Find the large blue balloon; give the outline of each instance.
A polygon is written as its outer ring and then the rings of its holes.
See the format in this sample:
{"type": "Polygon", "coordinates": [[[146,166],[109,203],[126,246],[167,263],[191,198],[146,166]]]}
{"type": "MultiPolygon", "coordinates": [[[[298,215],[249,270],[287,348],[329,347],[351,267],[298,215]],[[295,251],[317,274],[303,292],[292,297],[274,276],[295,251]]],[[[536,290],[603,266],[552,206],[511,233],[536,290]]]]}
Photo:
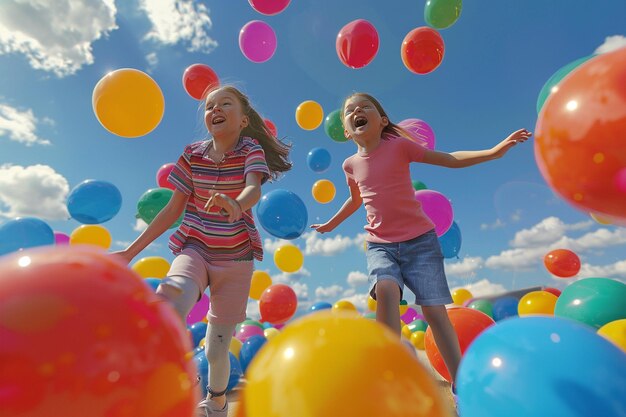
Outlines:
{"type": "Polygon", "coordinates": [[[93,180],[86,180],[75,187],[70,193],[67,200],[67,207],[71,217],[83,224],[99,224],[107,221],[111,219],[119,212],[122,202],[122,197],[120,192],[115,185],[105,181],[93,180]]]}
{"type": "Polygon", "coordinates": [[[570,417],[593,416],[624,416],[626,412],[626,360],[623,352],[609,341],[598,335],[589,327],[573,321],[556,317],[534,316],[505,320],[487,329],[475,339],[464,354],[457,376],[457,389],[460,414],[464,417],[530,417],[549,416],[570,417]]]}
{"type": "Polygon", "coordinates": [[[460,229],[456,222],[453,222],[450,228],[443,235],[439,237],[439,240],[444,258],[452,258],[457,257],[460,250],[462,238],[460,229]]]}
{"type": "Polygon", "coordinates": [[[326,171],[330,165],[331,161],[331,154],[326,149],[322,148],[314,148],[307,154],[307,163],[309,167],[312,171],[320,173],[326,171]]]}
{"type": "Polygon", "coordinates": [[[499,298],[493,302],[492,306],[492,314],[495,321],[498,321],[509,317],[513,317],[518,316],[518,307],[519,301],[517,298],[510,296],[505,296],[499,298]]]}
{"type": "Polygon", "coordinates": [[[309,310],[312,312],[318,311],[326,309],[331,309],[332,307],[332,305],[330,303],[326,302],[317,302],[311,306],[309,310]]]}
{"type": "Polygon", "coordinates": [[[0,255],[2,255],[23,249],[40,246],[51,245],[55,243],[54,233],[51,227],[46,223],[38,218],[28,217],[12,219],[0,226],[0,255]]]}
{"type": "Polygon", "coordinates": [[[239,357],[242,371],[245,372],[250,363],[259,350],[267,341],[265,337],[258,335],[251,336],[243,343],[239,353],[239,357]]]}
{"type": "MultiPolygon", "coordinates": [[[[200,379],[200,384],[204,398],[207,396],[207,387],[209,384],[209,379],[210,371],[207,358],[204,350],[194,355],[194,359],[200,379]]],[[[243,374],[240,363],[234,355],[229,351],[230,371],[229,379],[226,390],[229,391],[235,387],[243,374]]]]}
{"type": "Polygon", "coordinates": [[[297,238],[303,233],[306,228],[308,220],[308,213],[306,207],[301,199],[294,193],[290,191],[282,189],[276,189],[262,196],[257,206],[257,216],[262,226],[267,232],[276,237],[283,239],[293,239],[297,238]]]}
{"type": "Polygon", "coordinates": [[[198,346],[199,342],[206,336],[207,324],[201,321],[193,324],[188,328],[190,333],[191,333],[193,346],[198,346]]]}

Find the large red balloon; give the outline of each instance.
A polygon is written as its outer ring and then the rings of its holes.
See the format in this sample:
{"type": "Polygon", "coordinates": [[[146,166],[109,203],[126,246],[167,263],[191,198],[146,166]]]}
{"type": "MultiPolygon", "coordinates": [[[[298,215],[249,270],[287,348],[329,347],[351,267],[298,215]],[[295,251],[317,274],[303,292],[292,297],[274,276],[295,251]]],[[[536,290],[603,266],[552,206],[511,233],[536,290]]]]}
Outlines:
{"type": "Polygon", "coordinates": [[[599,55],[582,64],[559,83],[558,90],[549,96],[538,118],[535,133],[535,157],[541,173],[552,189],[572,205],[586,212],[592,212],[619,222],[626,222],[626,194],[620,184],[621,173],[626,164],[626,47],[613,52],[599,55]]]}
{"type": "Polygon", "coordinates": [[[420,74],[425,74],[434,71],[441,63],[443,59],[445,51],[444,41],[438,32],[434,29],[427,27],[419,27],[409,32],[404,39],[401,48],[401,57],[404,64],[410,71],[420,74]]]}
{"type": "Polygon", "coordinates": [[[183,80],[183,85],[187,93],[193,98],[199,100],[204,99],[207,92],[219,85],[219,79],[216,73],[209,66],[202,64],[193,64],[184,71],[182,82],[183,80]]]}
{"type": "Polygon", "coordinates": [[[544,258],[544,263],[549,272],[556,276],[563,278],[568,278],[577,275],[580,269],[581,265],[579,257],[575,253],[570,250],[564,249],[556,249],[546,254],[544,258]]]}
{"type": "Polygon", "coordinates": [[[297,306],[297,297],[293,289],[287,285],[283,284],[273,284],[263,291],[259,300],[259,309],[262,322],[268,322],[274,324],[280,324],[286,322],[295,314],[297,306]]]}
{"type": "Polygon", "coordinates": [[[155,417],[192,415],[198,398],[194,386],[196,376],[194,362],[187,357],[192,347],[181,320],[169,304],[159,299],[138,275],[106,253],[94,249],[59,246],[19,252],[0,258],[0,409],[7,415],[18,417],[32,416],[45,417],[84,417],[136,416],[155,417]]]}
{"type": "Polygon", "coordinates": [[[336,41],[336,51],[342,63],[351,68],[361,68],[367,65],[373,60],[377,53],[379,46],[379,41],[378,34],[375,27],[369,22],[363,19],[357,19],[347,24],[339,31],[336,41]]]}

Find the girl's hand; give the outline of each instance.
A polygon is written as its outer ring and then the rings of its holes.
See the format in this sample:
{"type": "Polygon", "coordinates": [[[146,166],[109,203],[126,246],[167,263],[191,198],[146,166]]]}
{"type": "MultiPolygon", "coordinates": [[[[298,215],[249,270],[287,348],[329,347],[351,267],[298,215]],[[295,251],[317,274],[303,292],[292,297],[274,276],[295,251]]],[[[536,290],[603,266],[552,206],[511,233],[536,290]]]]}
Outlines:
{"type": "Polygon", "coordinates": [[[533,133],[525,129],[520,129],[514,132],[501,142],[492,149],[493,150],[494,158],[499,158],[503,156],[506,152],[518,143],[522,143],[529,139],[532,134],[533,133]]]}
{"type": "Polygon", "coordinates": [[[335,228],[333,227],[332,227],[327,223],[323,224],[313,224],[309,227],[322,234],[328,232],[332,231],[335,228]]]}
{"type": "Polygon", "coordinates": [[[237,201],[226,195],[222,193],[212,192],[210,197],[204,207],[207,212],[214,206],[220,208],[220,213],[223,215],[228,217],[228,222],[232,223],[238,220],[242,217],[242,210],[240,205],[237,201]]]}
{"type": "Polygon", "coordinates": [[[134,255],[130,253],[125,249],[120,251],[112,252],[111,255],[115,256],[116,259],[120,260],[126,264],[128,265],[132,260],[134,257],[134,255]]]}

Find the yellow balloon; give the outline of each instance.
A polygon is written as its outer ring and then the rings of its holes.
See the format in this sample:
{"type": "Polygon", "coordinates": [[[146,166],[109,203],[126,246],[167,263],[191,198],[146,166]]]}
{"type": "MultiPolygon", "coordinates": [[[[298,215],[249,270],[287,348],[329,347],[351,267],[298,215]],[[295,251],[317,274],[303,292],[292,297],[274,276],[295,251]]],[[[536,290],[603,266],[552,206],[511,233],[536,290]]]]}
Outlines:
{"type": "Polygon", "coordinates": [[[323,110],[320,104],[314,101],[310,100],[301,103],[297,108],[295,116],[297,124],[304,130],[313,130],[320,126],[323,120],[323,110]]]}
{"type": "Polygon", "coordinates": [[[347,300],[339,300],[333,305],[332,310],[337,311],[347,311],[358,312],[358,311],[355,305],[351,302],[347,300]]]}
{"type": "Polygon", "coordinates": [[[104,227],[100,225],[81,225],[70,234],[70,244],[74,245],[77,244],[83,244],[92,245],[108,249],[113,241],[108,230],[104,227]]]}
{"type": "Polygon", "coordinates": [[[140,259],[132,265],[132,269],[139,274],[142,278],[156,278],[161,279],[167,276],[167,274],[170,268],[170,263],[165,259],[161,257],[155,256],[150,257],[145,257],[140,259]]]}
{"type": "Polygon", "coordinates": [[[401,316],[405,314],[407,312],[408,308],[408,303],[405,301],[407,300],[401,300],[400,304],[399,305],[399,312],[401,316]]]}
{"type": "Polygon", "coordinates": [[[119,136],[131,138],[142,136],[152,131],[161,121],[164,111],[164,97],[157,83],[148,75],[141,71],[130,68],[123,68],[111,72],[104,76],[95,86],[92,96],[92,104],[93,110],[98,120],[106,130],[119,136]]]}
{"type": "Polygon", "coordinates": [[[518,312],[519,316],[534,315],[554,315],[554,308],[558,298],[553,294],[546,291],[533,291],[524,295],[520,300],[518,306],[518,312]]]}
{"type": "Polygon", "coordinates": [[[318,203],[325,204],[330,202],[334,199],[336,192],[335,186],[331,181],[324,179],[315,182],[312,188],[312,193],[313,197],[318,203]]]}
{"type": "Polygon", "coordinates": [[[269,340],[274,337],[280,333],[278,329],[274,328],[266,328],[268,329],[264,329],[264,335],[267,340],[269,340]]]}
{"type": "Polygon", "coordinates": [[[230,344],[229,349],[229,350],[235,357],[239,359],[239,354],[242,346],[242,342],[238,339],[232,336],[230,344]]]}
{"type": "Polygon", "coordinates": [[[600,335],[606,338],[613,343],[626,352],[626,319],[620,319],[608,323],[602,326],[597,332],[600,335]]]}
{"type": "Polygon", "coordinates": [[[411,332],[410,341],[411,343],[416,349],[423,350],[425,349],[424,340],[425,336],[425,332],[423,331],[417,331],[412,333],[411,332]]]}
{"type": "Polygon", "coordinates": [[[369,295],[367,301],[367,306],[369,310],[370,311],[375,312],[377,308],[377,301],[370,296],[372,295],[369,295]]]}
{"type": "Polygon", "coordinates": [[[401,327],[401,335],[410,340],[412,334],[410,329],[407,325],[403,323],[401,327]]]}
{"type": "Polygon", "coordinates": [[[261,295],[266,288],[272,285],[272,281],[271,277],[266,271],[261,271],[255,270],[252,275],[251,285],[249,295],[250,298],[257,300],[259,300],[261,295]]]}
{"type": "Polygon", "coordinates": [[[456,305],[461,306],[467,301],[473,297],[472,293],[468,290],[464,288],[458,288],[452,291],[452,295],[453,303],[456,305]]]}
{"type": "Polygon", "coordinates": [[[303,256],[299,248],[293,245],[283,245],[276,250],[274,254],[274,261],[277,267],[282,271],[288,273],[292,273],[298,271],[302,267],[303,263],[303,256]]]}
{"type": "Polygon", "coordinates": [[[199,341],[198,346],[199,347],[205,348],[206,338],[207,337],[203,338],[199,341]]]}
{"type": "Polygon", "coordinates": [[[450,417],[452,414],[433,377],[415,358],[398,337],[377,323],[354,315],[321,311],[301,318],[283,329],[280,334],[268,341],[257,354],[247,370],[247,383],[240,402],[243,410],[239,415],[250,417],[302,417],[325,416],[358,417],[368,416],[403,417],[450,417]]]}

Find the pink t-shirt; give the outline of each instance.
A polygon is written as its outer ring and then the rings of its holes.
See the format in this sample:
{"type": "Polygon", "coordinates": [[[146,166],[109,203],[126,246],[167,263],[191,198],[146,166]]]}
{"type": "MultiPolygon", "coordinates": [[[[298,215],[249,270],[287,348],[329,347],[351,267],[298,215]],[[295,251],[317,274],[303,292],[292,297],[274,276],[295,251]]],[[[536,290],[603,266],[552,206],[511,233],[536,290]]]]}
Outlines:
{"type": "Polygon", "coordinates": [[[370,242],[381,243],[401,242],[415,238],[434,228],[434,225],[422,210],[421,203],[415,199],[410,174],[410,163],[422,161],[425,149],[419,144],[403,137],[394,137],[386,136],[387,139],[382,139],[378,147],[369,153],[358,153],[346,159],[342,165],[349,185],[354,184],[358,186],[367,214],[367,224],[364,228],[370,235],[365,239],[370,242]]]}

